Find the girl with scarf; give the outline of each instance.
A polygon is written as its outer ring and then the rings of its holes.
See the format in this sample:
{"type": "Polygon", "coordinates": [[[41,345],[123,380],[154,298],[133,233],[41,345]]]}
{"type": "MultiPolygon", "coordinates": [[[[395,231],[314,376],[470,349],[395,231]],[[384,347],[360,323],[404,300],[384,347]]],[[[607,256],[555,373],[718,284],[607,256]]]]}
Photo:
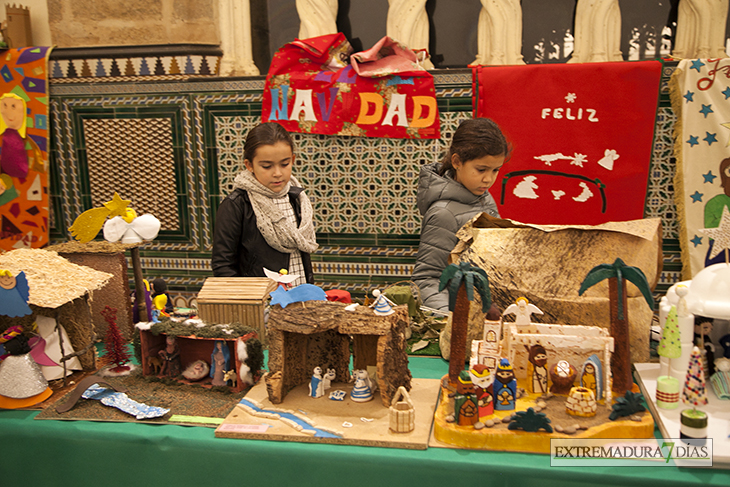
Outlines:
{"type": "Polygon", "coordinates": [[[312,217],[312,206],[305,192],[297,180],[291,173],[295,159],[293,142],[288,132],[277,123],[262,123],[248,133],[244,146],[244,162],[246,169],[237,175],[234,181],[234,190],[221,204],[217,212],[212,253],[212,267],[215,277],[265,277],[264,267],[274,271],[287,270],[289,274],[295,274],[301,276],[291,286],[314,281],[310,253],[318,248],[312,217]]]}

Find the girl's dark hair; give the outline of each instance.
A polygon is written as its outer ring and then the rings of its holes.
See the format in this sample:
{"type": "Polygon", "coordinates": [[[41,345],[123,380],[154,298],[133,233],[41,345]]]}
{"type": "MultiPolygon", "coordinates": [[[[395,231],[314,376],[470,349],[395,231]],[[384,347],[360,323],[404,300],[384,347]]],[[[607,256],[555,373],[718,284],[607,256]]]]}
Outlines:
{"type": "Polygon", "coordinates": [[[294,152],[294,144],[290,134],[280,124],[273,122],[259,124],[248,132],[244,146],[244,159],[253,162],[258,147],[262,145],[274,145],[279,142],[286,142],[294,152]]]}
{"type": "Polygon", "coordinates": [[[453,153],[458,155],[459,159],[463,162],[487,156],[509,156],[511,152],[511,147],[496,122],[488,118],[465,119],[458,127],[453,136],[450,148],[444,156],[439,174],[443,175],[448,171],[453,169],[452,162],[453,153]]]}

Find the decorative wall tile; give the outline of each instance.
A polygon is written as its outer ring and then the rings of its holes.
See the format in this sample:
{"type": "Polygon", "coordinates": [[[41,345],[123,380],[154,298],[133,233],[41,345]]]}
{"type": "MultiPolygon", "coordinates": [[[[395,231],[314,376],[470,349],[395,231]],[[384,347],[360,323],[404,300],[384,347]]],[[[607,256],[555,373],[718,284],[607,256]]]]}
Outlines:
{"type": "Polygon", "coordinates": [[[171,123],[169,118],[147,118],[143,119],[83,119],[83,125],[89,175],[89,180],[93,207],[99,207],[116,192],[126,198],[133,199],[132,207],[139,215],[149,213],[160,219],[162,230],[178,230],[180,223],[178,218],[176,192],[171,190],[176,187],[172,141],[171,123]]]}
{"type": "MultiPolygon", "coordinates": [[[[215,213],[220,200],[232,190],[233,177],[243,169],[243,143],[248,130],[259,123],[264,79],[231,79],[189,81],[81,83],[51,83],[51,121],[53,129],[52,165],[58,181],[51,197],[53,234],[66,239],[65,227],[82,211],[90,207],[95,188],[101,186],[95,173],[106,146],[120,150],[116,141],[100,142],[105,133],[131,146],[145,145],[155,152],[165,169],[164,190],[175,202],[165,201],[181,228],[168,231],[141,249],[145,277],[165,277],[174,302],[195,304],[195,294],[211,271],[209,261],[215,213]],[[122,137],[109,129],[137,120],[156,125],[155,143],[145,130],[128,131],[122,137]]],[[[441,140],[383,139],[294,134],[297,161],[294,171],[313,201],[315,222],[320,247],[312,256],[317,284],[330,288],[342,288],[358,296],[410,278],[417,251],[421,220],[415,202],[418,175],[421,165],[440,159],[460,121],[471,117],[471,71],[435,73],[442,134],[441,140]]],[[[658,116],[645,216],[663,218],[665,266],[655,293],[661,293],[679,278],[680,263],[673,195],[672,131],[676,119],[665,96],[658,116]]],[[[87,68],[107,73],[114,67],[104,60],[87,68]]],[[[142,62],[130,62],[135,73],[142,71],[142,62]]],[[[128,72],[126,63],[118,64],[122,77],[128,72]]],[[[181,77],[185,73],[184,63],[177,58],[181,77]]],[[[154,64],[146,66],[154,76],[154,64]]]]}

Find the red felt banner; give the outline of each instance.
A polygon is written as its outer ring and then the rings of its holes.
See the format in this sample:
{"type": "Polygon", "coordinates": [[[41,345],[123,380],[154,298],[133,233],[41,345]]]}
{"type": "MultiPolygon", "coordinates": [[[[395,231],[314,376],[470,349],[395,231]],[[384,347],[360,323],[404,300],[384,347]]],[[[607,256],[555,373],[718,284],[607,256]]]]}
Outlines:
{"type": "MultiPolygon", "coordinates": [[[[267,75],[262,107],[262,121],[277,122],[291,132],[377,137],[406,138],[440,138],[439,118],[432,75],[415,64],[413,70],[403,69],[403,60],[399,58],[394,74],[382,75],[387,71],[380,68],[370,77],[359,75],[348,61],[351,48],[342,33],[295,41],[282,47],[275,55],[267,75]]],[[[390,54],[399,52],[385,45],[390,54]]]]}
{"type": "Polygon", "coordinates": [[[475,116],[492,118],[499,124],[514,147],[512,158],[503,167],[499,179],[490,190],[503,217],[534,224],[597,224],[643,218],[662,65],[659,61],[634,62],[474,67],[475,116]]]}

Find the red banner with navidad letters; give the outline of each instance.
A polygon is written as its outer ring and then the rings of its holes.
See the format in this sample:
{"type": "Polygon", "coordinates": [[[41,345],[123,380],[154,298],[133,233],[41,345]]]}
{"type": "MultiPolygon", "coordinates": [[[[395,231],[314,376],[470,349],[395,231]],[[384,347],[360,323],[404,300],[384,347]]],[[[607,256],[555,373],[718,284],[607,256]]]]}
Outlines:
{"type": "Polygon", "coordinates": [[[475,116],[492,118],[498,123],[513,146],[512,158],[502,168],[499,179],[490,190],[503,217],[534,224],[597,224],[643,218],[662,66],[660,61],[474,67],[475,116]]]}
{"type": "Polygon", "coordinates": [[[358,67],[356,59],[349,63],[351,47],[342,33],[295,41],[282,47],[275,55],[267,75],[262,108],[262,121],[277,122],[291,132],[376,137],[407,138],[440,138],[439,119],[432,75],[416,63],[405,59],[417,59],[412,51],[406,52],[396,43],[385,38],[376,46],[377,52],[358,67]],[[371,60],[376,69],[366,69],[371,60]]]}

